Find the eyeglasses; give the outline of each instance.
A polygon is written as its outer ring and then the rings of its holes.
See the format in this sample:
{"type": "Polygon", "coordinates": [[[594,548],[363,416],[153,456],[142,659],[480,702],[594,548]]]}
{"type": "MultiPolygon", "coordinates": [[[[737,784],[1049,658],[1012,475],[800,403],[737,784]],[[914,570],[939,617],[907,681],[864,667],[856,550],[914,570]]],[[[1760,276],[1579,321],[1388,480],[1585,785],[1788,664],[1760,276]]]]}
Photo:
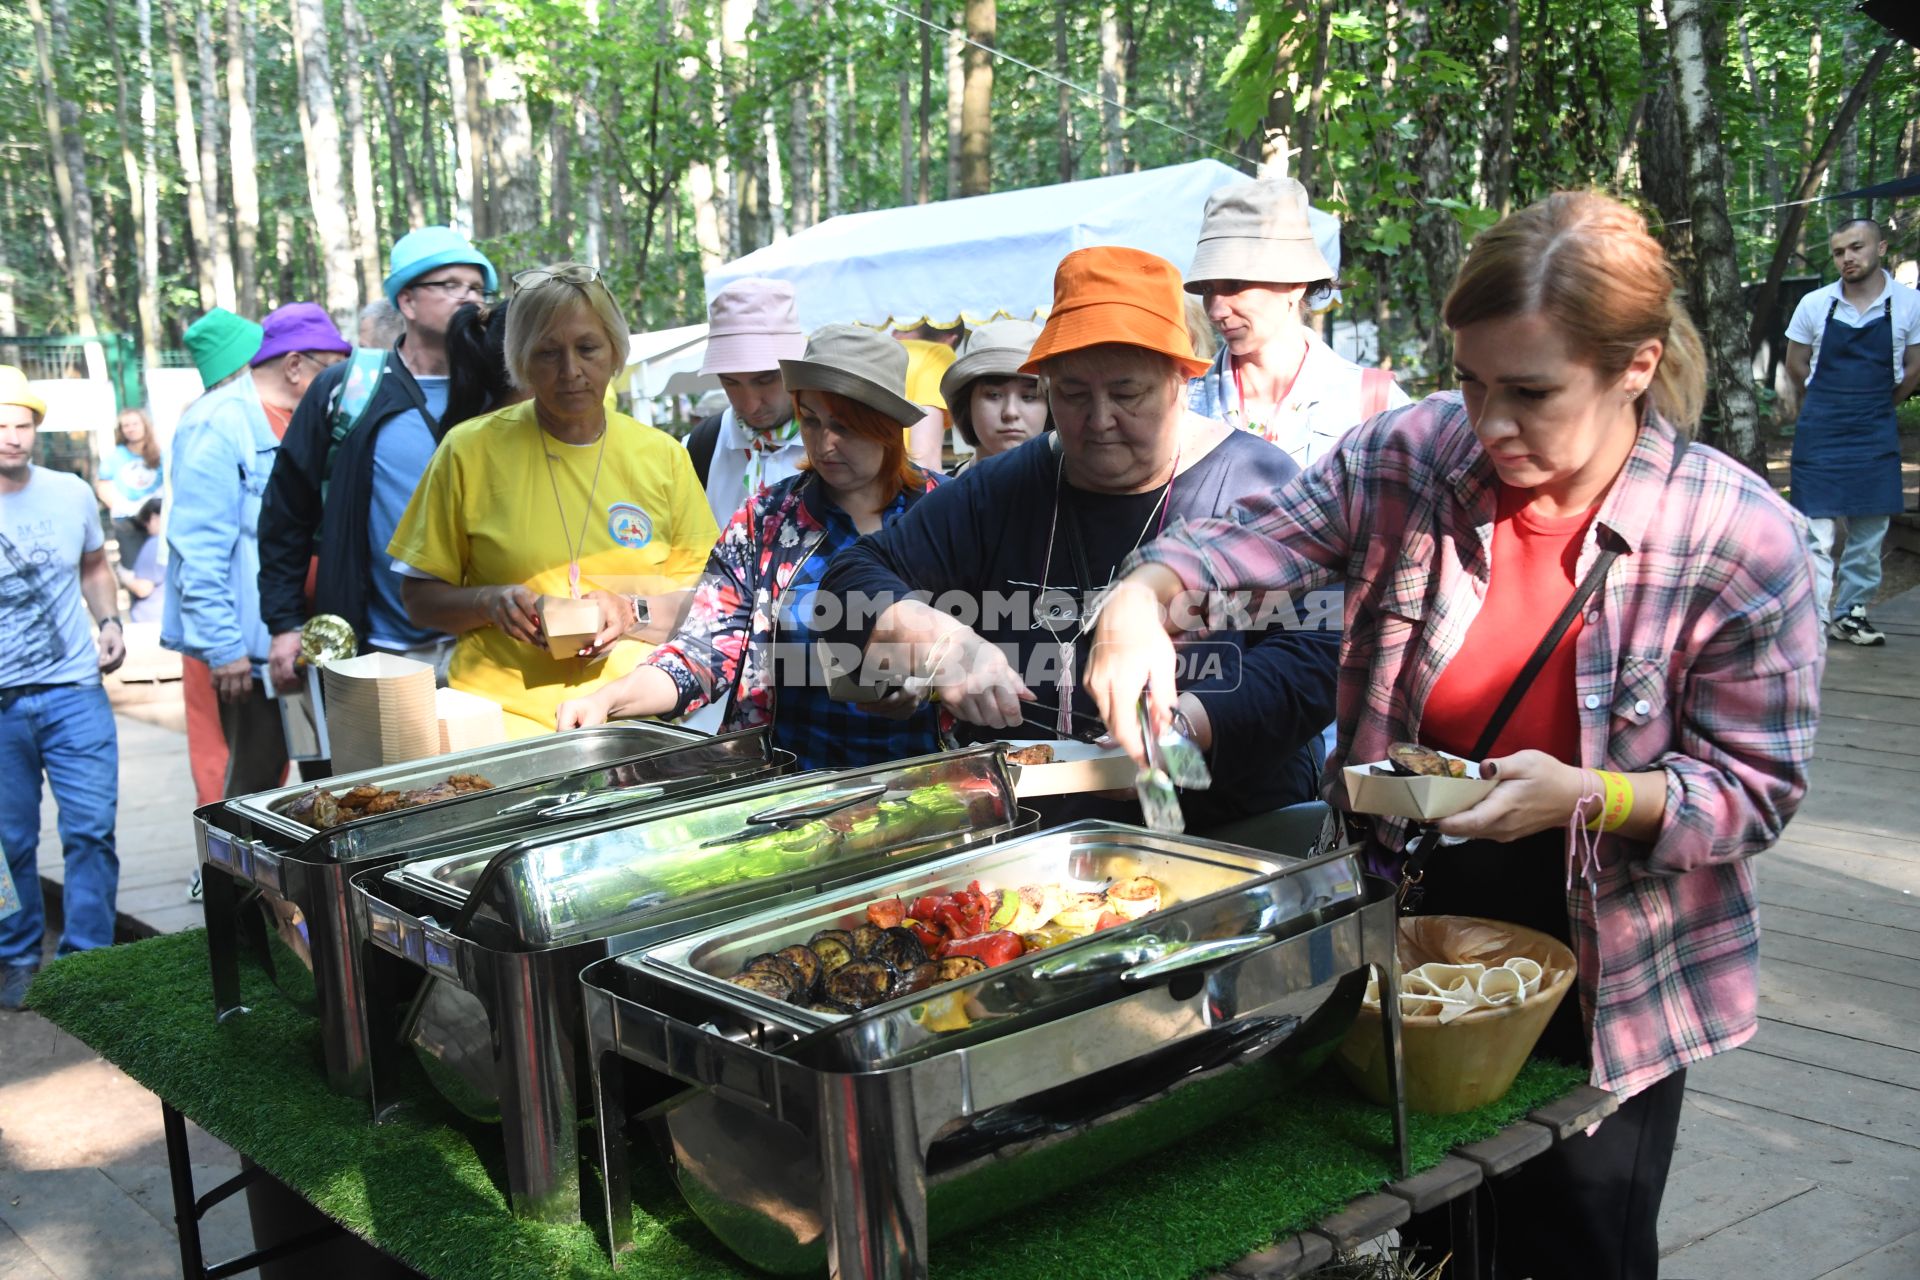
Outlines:
{"type": "Polygon", "coordinates": [[[464,296],[471,296],[484,302],[493,300],[494,296],[481,285],[457,279],[432,280],[414,281],[406,287],[415,289],[426,288],[438,290],[444,297],[452,298],[464,296]]]}
{"type": "Polygon", "coordinates": [[[511,279],[518,289],[531,289],[555,280],[572,285],[583,286],[594,283],[604,283],[598,268],[586,264],[570,263],[553,269],[543,268],[530,269],[516,274],[511,279]]]}

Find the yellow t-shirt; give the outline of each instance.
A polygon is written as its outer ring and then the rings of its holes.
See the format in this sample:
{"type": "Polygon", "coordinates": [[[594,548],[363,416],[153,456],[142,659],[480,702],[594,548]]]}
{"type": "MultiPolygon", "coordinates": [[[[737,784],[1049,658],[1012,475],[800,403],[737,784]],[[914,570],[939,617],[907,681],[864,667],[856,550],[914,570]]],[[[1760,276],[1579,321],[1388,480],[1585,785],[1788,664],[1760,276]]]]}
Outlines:
{"type": "MultiPolygon", "coordinates": [[[[538,594],[567,596],[571,540],[580,540],[581,594],[597,588],[624,594],[654,594],[692,585],[704,567],[719,533],[687,453],[672,438],[623,414],[609,413],[604,441],[578,447],[555,440],[539,426],[530,400],[460,424],[440,443],[395,533],[388,552],[409,567],[458,586],[524,584],[538,594]]],[[[450,668],[449,685],[492,699],[504,707],[513,737],[552,731],[557,705],[631,671],[653,646],[624,639],[598,661],[558,660],[487,625],[461,635],[450,668]]]]}
{"type": "Polygon", "coordinates": [[[955,350],[943,343],[917,339],[903,339],[900,344],[907,350],[909,359],[905,383],[905,398],[915,404],[944,411],[948,408],[940,392],[941,379],[957,358],[955,350]]]}

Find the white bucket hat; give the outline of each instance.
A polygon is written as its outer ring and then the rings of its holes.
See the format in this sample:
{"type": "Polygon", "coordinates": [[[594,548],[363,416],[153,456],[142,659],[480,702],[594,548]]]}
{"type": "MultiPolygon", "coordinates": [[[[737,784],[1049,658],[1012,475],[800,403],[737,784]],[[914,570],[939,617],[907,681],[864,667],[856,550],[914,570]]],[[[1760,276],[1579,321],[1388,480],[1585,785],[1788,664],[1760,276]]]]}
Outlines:
{"type": "Polygon", "coordinates": [[[1237,280],[1266,284],[1308,284],[1333,278],[1336,274],[1317,245],[1309,220],[1309,195],[1304,185],[1291,177],[1252,180],[1218,188],[1208,199],[1198,245],[1184,288],[1190,293],[1201,293],[1206,281],[1237,280]]]}

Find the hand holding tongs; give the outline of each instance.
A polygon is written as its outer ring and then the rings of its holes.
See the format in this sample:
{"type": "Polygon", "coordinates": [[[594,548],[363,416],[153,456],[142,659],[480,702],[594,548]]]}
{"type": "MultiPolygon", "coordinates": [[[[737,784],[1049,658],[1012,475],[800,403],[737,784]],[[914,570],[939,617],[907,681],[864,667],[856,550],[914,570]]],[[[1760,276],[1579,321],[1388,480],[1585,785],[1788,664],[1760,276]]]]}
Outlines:
{"type": "Polygon", "coordinates": [[[1199,746],[1171,725],[1164,733],[1154,734],[1149,700],[1143,695],[1136,707],[1146,764],[1138,770],[1135,781],[1136,791],[1146,825],[1152,830],[1165,834],[1178,834],[1185,830],[1184,815],[1178,800],[1177,787],[1201,790],[1210,788],[1212,779],[1199,746]]]}

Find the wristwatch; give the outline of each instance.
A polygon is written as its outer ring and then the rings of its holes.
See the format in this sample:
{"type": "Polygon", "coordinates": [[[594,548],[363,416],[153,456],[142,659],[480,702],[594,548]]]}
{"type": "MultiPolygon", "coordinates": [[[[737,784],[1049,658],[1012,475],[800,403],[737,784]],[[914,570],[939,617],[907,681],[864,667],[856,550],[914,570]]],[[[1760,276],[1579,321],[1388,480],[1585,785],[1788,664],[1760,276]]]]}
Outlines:
{"type": "Polygon", "coordinates": [[[122,619],[119,615],[111,615],[105,618],[99,619],[96,624],[97,629],[103,630],[107,625],[112,624],[119,627],[124,631],[124,625],[122,619]]]}
{"type": "Polygon", "coordinates": [[[634,611],[635,619],[632,630],[640,630],[650,625],[650,607],[648,599],[641,595],[630,595],[626,597],[634,611]]]}

